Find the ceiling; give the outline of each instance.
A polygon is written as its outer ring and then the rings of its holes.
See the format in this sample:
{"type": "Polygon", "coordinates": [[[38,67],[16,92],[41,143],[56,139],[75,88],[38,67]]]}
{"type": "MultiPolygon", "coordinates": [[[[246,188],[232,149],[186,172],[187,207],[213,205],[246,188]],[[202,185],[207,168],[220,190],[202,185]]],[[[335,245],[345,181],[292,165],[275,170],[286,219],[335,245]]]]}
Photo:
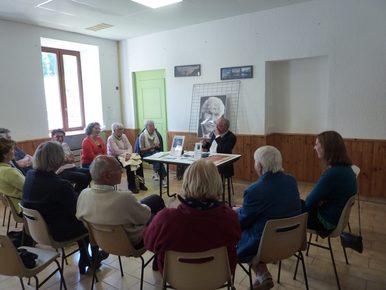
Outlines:
{"type": "Polygon", "coordinates": [[[310,0],[184,0],[183,2],[157,9],[152,9],[128,0],[0,0],[0,19],[14,21],[73,32],[114,40],[120,40],[158,32],[195,24],[278,7],[289,5],[310,0]],[[95,31],[99,27],[106,28],[95,31]]]}

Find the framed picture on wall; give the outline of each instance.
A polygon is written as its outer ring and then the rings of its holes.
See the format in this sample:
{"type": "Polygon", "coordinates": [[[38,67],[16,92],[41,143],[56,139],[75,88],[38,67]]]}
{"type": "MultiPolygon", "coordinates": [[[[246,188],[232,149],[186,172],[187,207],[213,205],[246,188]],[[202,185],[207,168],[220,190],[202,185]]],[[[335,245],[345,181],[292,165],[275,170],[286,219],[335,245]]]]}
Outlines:
{"type": "Polygon", "coordinates": [[[221,74],[220,72],[221,80],[240,79],[253,78],[253,67],[254,66],[250,65],[249,66],[245,66],[231,67],[221,68],[221,74]]]}
{"type": "Polygon", "coordinates": [[[200,76],[201,74],[201,65],[199,64],[195,64],[193,65],[189,65],[175,66],[174,69],[174,76],[177,77],[183,77],[196,76],[200,76]]]}

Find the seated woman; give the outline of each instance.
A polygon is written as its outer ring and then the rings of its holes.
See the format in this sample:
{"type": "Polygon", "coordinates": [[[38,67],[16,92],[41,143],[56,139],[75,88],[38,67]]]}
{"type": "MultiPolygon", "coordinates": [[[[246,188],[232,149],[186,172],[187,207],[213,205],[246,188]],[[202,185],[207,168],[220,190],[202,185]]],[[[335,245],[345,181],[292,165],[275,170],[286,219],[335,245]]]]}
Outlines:
{"type": "Polygon", "coordinates": [[[99,136],[101,130],[99,122],[94,122],[88,124],[85,130],[87,136],[83,139],[82,143],[82,147],[81,162],[83,168],[88,168],[95,157],[99,155],[103,155],[107,154],[107,150],[106,146],[103,141],[99,136]]]}
{"type": "Polygon", "coordinates": [[[10,163],[14,158],[14,154],[15,142],[9,139],[1,137],[0,140],[0,193],[11,197],[11,200],[19,214],[21,211],[18,204],[20,202],[22,195],[22,191],[25,179],[25,178],[21,171],[11,165],[10,163]]]}
{"type": "MultiPolygon", "coordinates": [[[[160,134],[156,131],[155,126],[153,121],[147,120],[145,123],[145,128],[139,137],[139,147],[141,156],[144,157],[150,156],[158,152],[164,151],[161,145],[160,134]]],[[[155,173],[153,177],[154,180],[158,180],[158,176],[163,180],[166,175],[166,171],[162,163],[157,162],[153,162],[153,169],[155,173]]],[[[166,180],[164,180],[164,185],[166,184],[166,180]]]]}
{"type": "Polygon", "coordinates": [[[204,251],[223,246],[227,246],[231,270],[233,274],[236,266],[236,245],[240,238],[241,232],[236,214],[226,205],[218,201],[219,196],[222,192],[222,183],[221,178],[215,165],[210,160],[200,159],[189,166],[184,174],[182,189],[182,195],[178,197],[182,203],[176,208],[166,208],[157,213],[151,223],[146,229],[144,233],[144,240],[145,248],[155,253],[158,267],[162,274],[163,268],[165,252],[169,250],[192,252],[204,251]]]}
{"type": "MultiPolygon", "coordinates": [[[[282,157],[280,151],[272,146],[264,146],[257,149],[254,154],[255,165],[254,166],[259,177],[258,181],[250,185],[243,193],[243,202],[242,207],[235,209],[240,221],[242,232],[242,236],[240,241],[237,246],[237,253],[239,261],[243,263],[250,263],[253,258],[257,253],[264,226],[268,220],[295,216],[301,213],[301,203],[296,180],[291,176],[284,173],[282,166],[282,157]]],[[[254,283],[253,289],[269,289],[274,286],[272,277],[265,264],[251,265],[257,277],[254,283]]]]}
{"type": "MultiPolygon", "coordinates": [[[[112,127],[112,135],[108,137],[107,144],[107,151],[109,155],[116,157],[121,164],[126,170],[128,186],[128,189],[134,193],[139,193],[139,190],[140,189],[146,191],[147,187],[145,186],[143,168],[142,163],[138,165],[137,170],[132,170],[131,165],[124,166],[120,160],[121,157],[125,163],[129,161],[133,153],[133,149],[127,137],[123,132],[124,129],[122,124],[118,123],[113,123],[111,129],[112,127]],[[138,190],[135,180],[135,173],[140,177],[139,189],[138,190]]],[[[141,157],[137,154],[134,154],[139,158],[141,157]]]]}
{"type": "Polygon", "coordinates": [[[336,228],[341,214],[346,203],[350,197],[356,194],[357,190],[356,176],[351,167],[352,163],[348,155],[343,139],[340,134],[334,131],[326,131],[321,133],[317,136],[314,148],[319,159],[325,170],[316,184],[314,188],[308,195],[305,201],[305,209],[308,213],[308,228],[316,230],[322,237],[326,236],[336,228]]]}
{"type": "MultiPolygon", "coordinates": [[[[87,229],[83,225],[75,216],[76,212],[77,194],[72,185],[67,181],[60,178],[55,172],[64,162],[64,152],[61,146],[58,142],[50,141],[39,145],[33,157],[33,169],[28,172],[26,178],[23,190],[22,205],[28,208],[34,209],[40,212],[47,224],[48,229],[54,240],[59,241],[66,241],[88,233],[87,229]]],[[[84,274],[87,266],[91,265],[87,249],[89,241],[86,239],[78,241],[80,253],[80,257],[78,265],[80,273],[84,274]]],[[[97,253],[97,248],[93,247],[94,257],[97,253]]]]}

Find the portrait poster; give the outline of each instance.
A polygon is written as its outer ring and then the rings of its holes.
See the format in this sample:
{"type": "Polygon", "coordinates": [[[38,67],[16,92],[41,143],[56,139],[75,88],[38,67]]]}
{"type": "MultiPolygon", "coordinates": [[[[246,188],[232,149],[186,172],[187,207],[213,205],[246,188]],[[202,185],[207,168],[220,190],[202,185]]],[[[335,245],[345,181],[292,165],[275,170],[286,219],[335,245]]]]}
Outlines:
{"type": "Polygon", "coordinates": [[[198,130],[197,134],[199,138],[209,139],[211,134],[214,130],[216,126],[216,121],[220,118],[224,116],[225,118],[226,109],[227,101],[226,103],[227,98],[226,95],[219,95],[217,96],[204,96],[200,98],[200,106],[199,117],[198,130]]]}

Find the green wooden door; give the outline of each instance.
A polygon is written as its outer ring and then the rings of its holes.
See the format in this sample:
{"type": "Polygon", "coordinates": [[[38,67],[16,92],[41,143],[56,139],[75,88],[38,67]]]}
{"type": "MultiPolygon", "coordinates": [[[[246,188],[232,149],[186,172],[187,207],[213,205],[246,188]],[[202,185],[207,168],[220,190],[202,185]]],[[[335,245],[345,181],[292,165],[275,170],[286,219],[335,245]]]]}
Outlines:
{"type": "Polygon", "coordinates": [[[151,71],[135,72],[133,77],[134,83],[136,102],[137,122],[137,126],[142,130],[145,120],[153,120],[157,129],[162,135],[164,143],[164,150],[168,151],[167,136],[167,116],[166,105],[165,74],[165,70],[155,70],[151,71]]]}

